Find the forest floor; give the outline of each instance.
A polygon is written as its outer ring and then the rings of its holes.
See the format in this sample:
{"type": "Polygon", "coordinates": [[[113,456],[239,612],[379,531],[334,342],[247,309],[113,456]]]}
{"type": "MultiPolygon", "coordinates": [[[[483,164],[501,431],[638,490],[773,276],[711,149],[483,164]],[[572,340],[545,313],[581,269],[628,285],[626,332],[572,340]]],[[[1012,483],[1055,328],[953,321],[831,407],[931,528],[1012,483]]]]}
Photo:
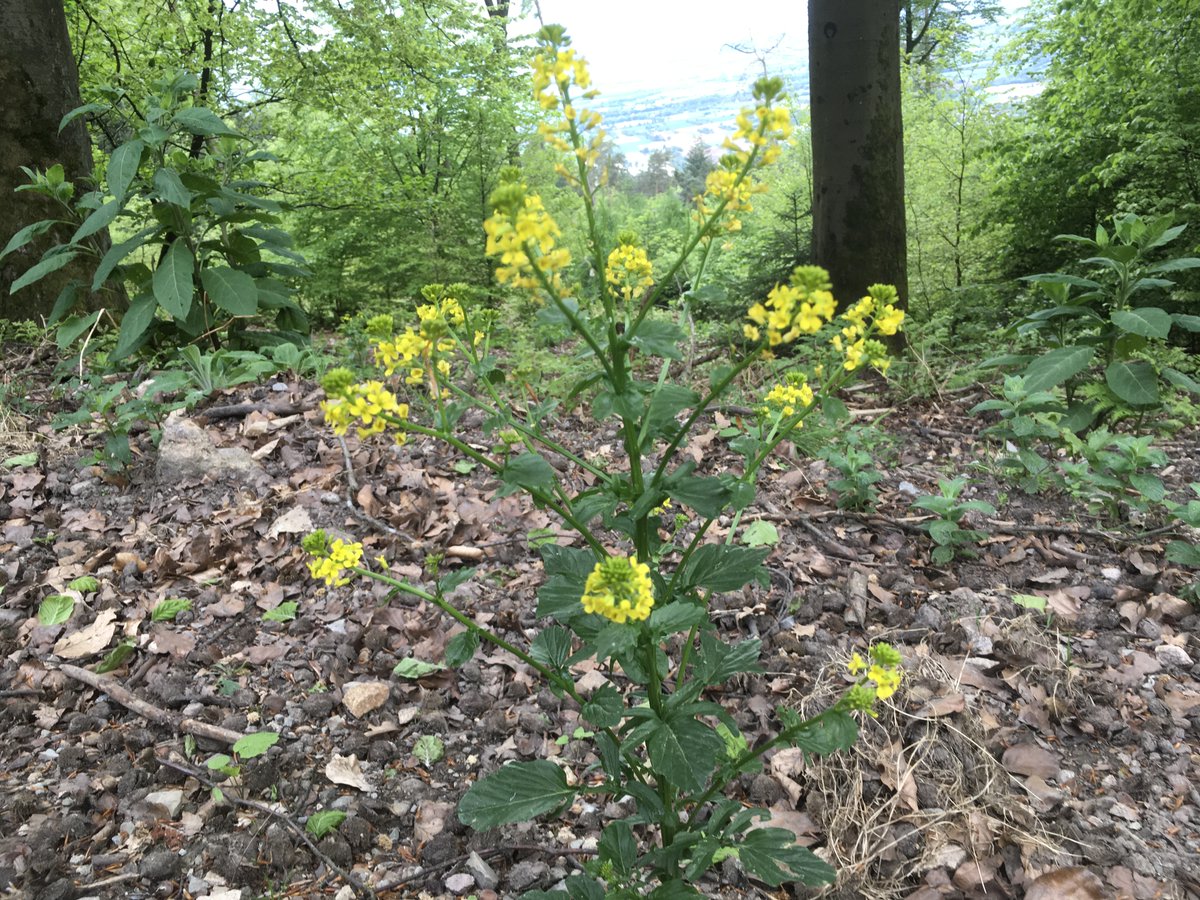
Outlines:
{"type": "MultiPolygon", "coordinates": [[[[317,526],[360,540],[398,575],[422,584],[428,555],[444,553],[443,567],[480,566],[453,597],[468,614],[522,646],[533,635],[541,562],[527,535],[557,524],[518,497],[496,498],[485,474],[431,442],[340,444],[322,424],[312,384],[270,383],[217,397],[168,429],[161,452],[137,436],[135,465],[117,473],[80,464],[101,438],[48,426],[53,403],[26,421],[9,421],[2,457],[35,449],[38,462],[3,471],[0,493],[0,896],[250,899],[260,897],[508,897],[552,887],[587,858],[604,823],[629,811],[619,803],[577,803],[555,819],[478,834],[457,823],[454,806],[470,782],[507,760],[559,757],[580,770],[591,758],[578,710],[549,691],[516,658],[485,648],[467,665],[409,680],[392,675],[400,659],[439,661],[455,628],[435,608],[358,583],[328,590],[309,577],[299,539],[317,526]],[[278,731],[280,742],[228,781],[205,764],[229,745],[201,736],[207,730],[278,731]],[[39,625],[38,604],[84,574],[100,581],[64,625],[39,625]],[[83,679],[124,635],[137,649],[96,688],[83,679]],[[324,809],[348,813],[340,828],[319,839],[304,836],[305,818],[324,809]],[[172,596],[192,601],[173,621],[151,622],[151,610],[172,596]],[[299,604],[294,622],[264,622],[261,614],[285,601],[299,604]]],[[[1200,614],[1178,595],[1190,575],[1163,561],[1164,535],[1091,519],[1075,500],[1025,495],[972,464],[986,455],[968,408],[985,396],[980,389],[902,405],[879,423],[892,437],[877,507],[866,514],[837,511],[826,485],[835,477],[822,462],[780,454],[764,470],[758,504],[745,515],[774,523],[781,538],[767,561],[772,583],[721,598],[712,617],[726,633],[764,639],[764,673],[731,683],[721,698],[752,742],[774,728],[779,704],[814,709],[841,690],[849,653],[886,639],[905,654],[903,689],[863,728],[853,751],[815,762],[784,750],[734,787],[732,796],[771,808],[773,819],[840,869],[837,888],[771,890],[748,880],[730,858],[700,888],[710,898],[1200,898],[1200,614]],[[971,520],[986,535],[976,557],[936,567],[911,497],[958,473],[973,477],[973,498],[991,500],[999,514],[971,520]],[[1043,596],[1046,610],[1023,608],[1013,595],[1043,596]]],[[[1173,462],[1160,474],[1180,500],[1200,474],[1194,431],[1161,443],[1173,462]]],[[[613,459],[620,445],[574,411],[555,423],[562,442],[613,459]]],[[[690,445],[704,472],[734,464],[714,421],[690,445]]],[[[889,403],[868,390],[849,398],[868,421],[889,403]]],[[[604,681],[602,671],[578,670],[584,691],[604,681]]]]}

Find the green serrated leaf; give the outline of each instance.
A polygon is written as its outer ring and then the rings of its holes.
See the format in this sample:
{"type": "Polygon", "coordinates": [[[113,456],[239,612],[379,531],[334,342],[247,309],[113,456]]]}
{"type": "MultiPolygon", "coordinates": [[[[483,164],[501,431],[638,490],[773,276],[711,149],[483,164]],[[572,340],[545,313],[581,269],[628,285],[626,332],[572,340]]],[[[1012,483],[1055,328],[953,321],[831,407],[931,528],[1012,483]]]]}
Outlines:
{"type": "Polygon", "coordinates": [[[614,685],[606,683],[597,688],[582,706],[581,713],[584,719],[598,728],[614,728],[620,723],[624,710],[624,702],[621,694],[614,685]]]}
{"type": "Polygon", "coordinates": [[[461,666],[473,658],[480,644],[479,634],[473,630],[467,630],[456,635],[447,642],[445,652],[445,662],[448,667],[456,668],[461,666]]]}
{"type": "Polygon", "coordinates": [[[795,845],[795,836],[791,831],[779,828],[757,828],[748,832],[737,846],[739,861],[747,874],[773,887],[777,887],[786,882],[798,881],[810,886],[832,883],[836,878],[836,871],[812,852],[795,845]]]}
{"type": "Polygon", "coordinates": [[[749,547],[772,547],[779,543],[780,538],[777,528],[770,522],[763,520],[757,520],[747,525],[742,534],[741,539],[744,544],[749,547]]]}
{"type": "Polygon", "coordinates": [[[94,671],[98,674],[105,674],[118,668],[134,652],[135,644],[130,638],[121,642],[109,652],[103,660],[96,666],[94,671]]]}
{"type": "Polygon", "coordinates": [[[30,467],[36,465],[39,458],[37,452],[33,451],[16,455],[3,460],[0,466],[10,469],[15,468],[30,467]]]}
{"type": "Polygon", "coordinates": [[[684,631],[703,624],[707,619],[706,609],[698,604],[678,600],[663,606],[654,608],[649,619],[649,627],[652,634],[657,638],[684,631]]]}
{"type": "Polygon", "coordinates": [[[557,671],[562,669],[571,655],[573,647],[571,632],[567,628],[560,626],[550,626],[543,629],[535,638],[530,647],[530,656],[535,660],[553,670],[557,671]]]}
{"type": "Polygon", "coordinates": [[[762,564],[769,552],[769,547],[739,547],[722,544],[708,544],[697,548],[685,565],[680,575],[680,583],[685,588],[702,587],[718,593],[736,590],[753,581],[765,584],[767,576],[762,564]]]}
{"type": "Polygon", "coordinates": [[[634,334],[629,337],[629,343],[646,354],[676,360],[683,359],[678,346],[685,336],[677,325],[669,321],[646,319],[638,327],[634,334]]]}
{"type": "Polygon", "coordinates": [[[227,125],[223,120],[210,110],[202,107],[195,107],[177,111],[173,118],[174,123],[190,133],[202,136],[229,136],[242,137],[239,133],[227,125]]]}
{"type": "Polygon", "coordinates": [[[278,742],[280,735],[274,732],[266,731],[248,734],[236,742],[231,749],[241,759],[250,759],[261,755],[278,742]]]}
{"type": "Polygon", "coordinates": [[[60,270],[72,261],[76,255],[74,251],[62,252],[46,257],[28,270],[11,284],[9,292],[11,295],[51,273],[60,270]]]}
{"type": "Polygon", "coordinates": [[[523,453],[509,460],[498,475],[505,487],[501,493],[511,494],[522,488],[547,493],[551,491],[556,481],[555,471],[545,459],[535,453],[523,453]]]}
{"type": "Polygon", "coordinates": [[[422,764],[427,767],[441,759],[444,754],[444,743],[440,738],[434,735],[423,735],[414,742],[413,753],[422,764]]]}
{"type": "Polygon", "coordinates": [[[50,626],[60,624],[67,621],[73,613],[75,602],[74,598],[63,594],[52,594],[41,601],[37,615],[38,623],[44,626],[50,626]]]}
{"type": "Polygon", "coordinates": [[[68,588],[80,592],[81,594],[93,592],[99,588],[99,582],[95,577],[91,576],[82,576],[73,580],[68,584],[68,588]]]}
{"type": "Polygon", "coordinates": [[[712,729],[690,716],[683,716],[669,722],[661,722],[647,740],[647,750],[652,769],[672,784],[688,791],[702,791],[714,769],[724,747],[722,740],[712,729]]]}
{"type": "Polygon", "coordinates": [[[279,622],[287,622],[295,619],[298,612],[298,603],[295,601],[282,601],[275,607],[265,612],[262,616],[262,621],[279,622]]]}
{"type": "Polygon", "coordinates": [[[348,813],[338,810],[323,810],[310,816],[305,825],[305,831],[319,839],[337,829],[347,817],[348,813]]]}
{"type": "Polygon", "coordinates": [[[479,830],[525,821],[560,808],[569,803],[575,796],[575,789],[567,785],[566,776],[560,767],[548,760],[511,763],[474,784],[465,794],[459,804],[458,814],[462,823],[479,830]]]}
{"type": "Polygon", "coordinates": [[[399,677],[415,680],[445,669],[444,665],[409,657],[399,662],[393,669],[393,674],[399,677]]]}
{"type": "Polygon", "coordinates": [[[192,609],[192,601],[182,598],[167,598],[156,605],[151,613],[151,622],[172,621],[179,613],[192,609]]]}
{"type": "Polygon", "coordinates": [[[1119,310],[1112,313],[1111,321],[1120,328],[1128,332],[1150,338],[1164,339],[1168,336],[1172,323],[1171,316],[1162,309],[1155,307],[1143,307],[1131,310],[1119,310]]]}

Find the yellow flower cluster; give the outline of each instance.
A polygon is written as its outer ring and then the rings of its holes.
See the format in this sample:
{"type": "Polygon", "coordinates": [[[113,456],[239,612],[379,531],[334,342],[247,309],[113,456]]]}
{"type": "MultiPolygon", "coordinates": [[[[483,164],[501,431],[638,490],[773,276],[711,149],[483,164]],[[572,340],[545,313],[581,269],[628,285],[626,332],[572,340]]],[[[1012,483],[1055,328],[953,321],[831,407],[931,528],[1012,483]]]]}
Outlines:
{"type": "Polygon", "coordinates": [[[809,291],[805,286],[793,284],[777,285],[769,294],[765,302],[752,305],[747,313],[751,323],[744,326],[743,330],[748,339],[756,341],[761,339],[761,329],[765,327],[769,346],[773,347],[792,342],[802,334],[814,334],[833,318],[836,308],[833,296],[827,289],[809,291]]]}
{"type": "Polygon", "coordinates": [[[810,407],[814,401],[814,394],[810,386],[806,382],[798,385],[792,384],[776,384],[764,397],[763,413],[769,415],[773,413],[777,414],[783,418],[788,418],[794,415],[799,407],[810,407]]]}
{"type": "Polygon", "coordinates": [[[448,296],[439,302],[417,306],[419,329],[406,328],[404,333],[392,339],[377,340],[374,345],[375,361],[389,377],[402,368],[406,369],[405,383],[419,386],[424,380],[427,369],[431,367],[444,377],[450,375],[451,367],[450,361],[436,356],[454,351],[455,341],[449,335],[451,327],[465,323],[465,315],[458,300],[448,296]]]}
{"type": "MultiPolygon", "coordinates": [[[[358,424],[357,431],[360,438],[383,432],[389,422],[395,424],[396,420],[407,420],[409,416],[409,405],[398,402],[397,397],[379,381],[370,381],[347,386],[342,394],[331,397],[320,404],[326,421],[337,435],[345,435],[351,425],[358,424]]],[[[404,443],[405,434],[401,429],[397,434],[397,443],[404,443]]]]}
{"type": "Polygon", "coordinates": [[[522,185],[506,184],[493,193],[492,201],[495,212],[483,223],[487,237],[485,251],[487,255],[500,258],[496,273],[497,281],[536,291],[543,286],[534,272],[540,270],[558,296],[564,295],[560,272],[571,262],[568,249],[554,246],[561,232],[537,195],[526,194],[522,185]]]}
{"type": "Polygon", "coordinates": [[[587,580],[581,602],[586,612],[601,615],[617,623],[646,620],[654,604],[654,594],[648,565],[638,562],[635,557],[610,557],[597,563],[587,580]]]}
{"type": "Polygon", "coordinates": [[[327,555],[308,561],[308,567],[313,577],[325,581],[328,586],[341,586],[349,583],[349,579],[343,575],[345,570],[357,567],[362,560],[363,548],[361,543],[348,543],[336,538],[327,548],[327,555]]]}
{"type": "Polygon", "coordinates": [[[851,708],[875,715],[872,708],[877,700],[886,700],[895,694],[902,680],[901,655],[890,644],[878,643],[869,648],[869,662],[856,653],[852,655],[847,667],[850,674],[860,680],[848,691],[847,700],[851,708]],[[865,670],[865,677],[860,677],[865,670]]]}
{"type": "MultiPolygon", "coordinates": [[[[552,25],[542,29],[538,36],[540,49],[533,59],[533,93],[541,108],[546,111],[561,110],[563,118],[553,123],[541,122],[537,130],[549,146],[561,152],[574,154],[589,169],[597,163],[605,134],[600,127],[601,115],[589,109],[577,107],[572,95],[572,85],[580,90],[582,99],[594,99],[599,93],[591,88],[591,78],[586,61],[570,48],[570,39],[561,27],[552,25]]],[[[574,184],[579,184],[579,175],[561,164],[555,166],[558,174],[574,184]]]]}
{"type": "Polygon", "coordinates": [[[772,163],[779,158],[782,144],[790,139],[793,129],[790,110],[786,106],[776,105],[776,101],[783,99],[782,83],[779,79],[763,78],[753,86],[757,107],[742,109],[737,118],[737,131],[722,143],[728,152],[720,161],[718,167],[707,175],[705,191],[696,198],[696,219],[702,226],[720,211],[722,228],[730,233],[741,229],[741,221],[738,214],[752,210],[751,196],[766,190],[765,186],[755,182],[752,171],[772,163]]]}
{"type": "Polygon", "coordinates": [[[654,284],[652,265],[644,249],[632,244],[623,243],[615,248],[608,256],[606,271],[606,280],[613,288],[615,292],[628,302],[654,284]]]}
{"type": "MultiPolygon", "coordinates": [[[[743,327],[744,335],[751,341],[762,341],[764,329],[769,348],[789,343],[803,334],[815,334],[834,319],[836,308],[826,271],[816,266],[797,267],[787,285],[777,285],[770,293],[765,302],[752,304],[747,313],[748,322],[743,327]]],[[[875,284],[869,287],[867,294],[840,316],[844,326],[830,338],[830,346],[844,357],[842,365],[846,371],[855,371],[868,363],[884,373],[890,364],[887,349],[881,342],[873,338],[873,334],[894,335],[901,329],[906,314],[895,306],[899,296],[893,286],[875,284]]]]}

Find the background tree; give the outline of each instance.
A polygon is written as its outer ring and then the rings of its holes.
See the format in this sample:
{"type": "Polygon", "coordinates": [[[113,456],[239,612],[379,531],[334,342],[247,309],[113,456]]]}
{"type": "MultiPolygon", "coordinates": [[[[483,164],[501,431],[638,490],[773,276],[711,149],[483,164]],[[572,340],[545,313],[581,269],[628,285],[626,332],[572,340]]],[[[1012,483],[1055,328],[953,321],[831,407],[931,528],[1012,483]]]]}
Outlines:
{"type": "Polygon", "coordinates": [[[813,261],[829,270],[836,296],[844,303],[858,299],[872,282],[896,285],[903,303],[907,302],[906,250],[899,34],[896,4],[879,0],[808,0],[813,181],[813,261]]]}
{"type": "Polygon", "coordinates": [[[922,66],[930,64],[936,56],[946,59],[963,48],[969,38],[972,27],[985,23],[994,23],[1003,10],[1002,4],[988,0],[900,0],[900,27],[903,57],[906,62],[922,66]]]}
{"type": "MultiPolygon", "coordinates": [[[[61,0],[6,0],[0,6],[0,34],[4,35],[0,58],[0,95],[5,99],[0,111],[0,248],[25,225],[61,214],[47,198],[28,191],[14,193],[15,187],[28,182],[20,166],[44,170],[61,163],[68,181],[86,180],[92,173],[91,145],[82,120],[77,118],[59,132],[62,116],[81,105],[77,74],[61,0]]],[[[8,287],[35,262],[54,240],[69,240],[70,233],[47,235],[0,261],[0,315],[9,319],[35,318],[49,313],[62,286],[78,275],[72,265],[11,297],[8,287]]]]}
{"type": "Polygon", "coordinates": [[[1021,104],[1012,136],[1000,149],[1000,173],[991,214],[1013,223],[1012,244],[1007,258],[1011,275],[1050,270],[1074,255],[1074,249],[1048,240],[1058,233],[1093,234],[1097,224],[1117,212],[1133,211],[1146,216],[1169,211],[1179,213],[1181,221],[1200,222],[1200,28],[1200,7],[1192,0],[1133,0],[1118,5],[1096,0],[1044,1],[1032,6],[1013,48],[1045,86],[1041,93],[1021,104]]]}
{"type": "Polygon", "coordinates": [[[696,196],[704,191],[708,174],[715,168],[708,146],[698,137],[685,156],[682,164],[674,174],[683,200],[688,203],[696,196]]]}

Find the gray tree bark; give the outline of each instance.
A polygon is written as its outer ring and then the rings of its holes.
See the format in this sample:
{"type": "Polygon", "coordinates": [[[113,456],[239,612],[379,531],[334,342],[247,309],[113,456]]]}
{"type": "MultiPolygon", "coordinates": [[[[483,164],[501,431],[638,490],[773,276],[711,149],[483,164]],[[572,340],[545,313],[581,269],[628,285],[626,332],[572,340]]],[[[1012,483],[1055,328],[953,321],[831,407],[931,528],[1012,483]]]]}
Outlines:
{"type": "Polygon", "coordinates": [[[812,145],[813,149],[813,252],[816,263],[828,269],[839,304],[854,303],[871,283],[895,284],[902,303],[907,304],[906,246],[898,0],[808,0],[812,145]]]}
{"type": "MultiPolygon", "coordinates": [[[[59,124],[64,114],[81,105],[76,65],[71,50],[62,0],[0,0],[0,139],[0,249],[19,229],[37,220],[60,217],[63,211],[47,198],[27,191],[14,194],[15,187],[28,182],[19,166],[43,170],[61,162],[69,181],[87,181],[92,174],[91,146],[82,118],[75,119],[59,134],[59,124]]],[[[71,229],[45,235],[0,262],[0,319],[36,319],[48,315],[62,287],[74,277],[90,281],[90,276],[73,264],[10,297],[9,285],[40,259],[42,251],[56,242],[70,239],[71,229]]]]}

